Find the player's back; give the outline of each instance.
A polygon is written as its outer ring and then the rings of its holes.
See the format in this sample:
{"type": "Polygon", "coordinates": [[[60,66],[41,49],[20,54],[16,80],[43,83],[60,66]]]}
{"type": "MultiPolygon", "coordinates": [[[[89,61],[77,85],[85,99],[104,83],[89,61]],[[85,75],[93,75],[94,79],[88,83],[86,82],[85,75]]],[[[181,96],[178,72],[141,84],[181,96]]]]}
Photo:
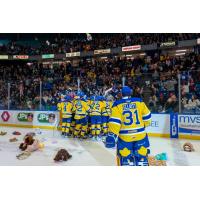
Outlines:
{"type": "Polygon", "coordinates": [[[149,110],[146,106],[144,102],[139,98],[130,98],[126,99],[122,99],[117,101],[113,104],[111,116],[109,122],[109,127],[110,131],[118,135],[118,133],[120,138],[125,140],[126,141],[131,141],[135,139],[138,140],[146,134],[145,130],[145,126],[148,124],[151,119],[151,114],[149,110]]]}
{"type": "Polygon", "coordinates": [[[71,102],[62,102],[59,104],[59,108],[62,113],[62,116],[68,118],[66,117],[71,117],[72,113],[72,107],[73,107],[71,102]]]}
{"type": "Polygon", "coordinates": [[[104,106],[103,102],[99,101],[93,101],[91,105],[90,106],[91,110],[90,111],[90,115],[93,116],[100,116],[103,108],[104,106]]]}
{"type": "Polygon", "coordinates": [[[75,119],[80,119],[86,116],[89,111],[89,107],[86,101],[81,100],[77,100],[74,104],[73,109],[75,113],[75,119]]]}
{"type": "Polygon", "coordinates": [[[109,103],[111,102],[105,101],[103,101],[104,106],[102,110],[102,116],[110,116],[111,112],[111,107],[113,106],[109,103]]]}

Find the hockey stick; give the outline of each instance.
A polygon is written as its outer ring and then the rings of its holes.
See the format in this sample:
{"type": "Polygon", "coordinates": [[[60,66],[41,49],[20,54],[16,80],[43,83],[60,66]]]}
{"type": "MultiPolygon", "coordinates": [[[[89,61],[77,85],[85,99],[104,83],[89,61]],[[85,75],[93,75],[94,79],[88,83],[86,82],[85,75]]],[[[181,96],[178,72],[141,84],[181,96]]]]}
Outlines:
{"type": "Polygon", "coordinates": [[[57,129],[57,132],[60,126],[61,120],[59,120],[59,121],[56,125],[55,127],[54,125],[53,132],[53,136],[54,138],[55,129],[57,129]]]}

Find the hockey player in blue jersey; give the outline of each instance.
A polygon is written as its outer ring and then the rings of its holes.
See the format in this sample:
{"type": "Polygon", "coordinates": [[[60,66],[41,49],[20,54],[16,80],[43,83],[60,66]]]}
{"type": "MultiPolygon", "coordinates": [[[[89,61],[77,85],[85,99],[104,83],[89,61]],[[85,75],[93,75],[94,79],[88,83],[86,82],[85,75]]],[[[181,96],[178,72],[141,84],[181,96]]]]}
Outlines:
{"type": "Polygon", "coordinates": [[[108,125],[108,129],[109,133],[105,140],[105,146],[109,148],[114,147],[117,142],[117,164],[120,166],[126,165],[131,166],[129,165],[136,166],[148,166],[148,160],[149,146],[149,142],[147,134],[145,130],[145,127],[150,125],[151,121],[151,113],[143,101],[139,98],[131,98],[132,91],[129,87],[125,86],[122,89],[122,99],[115,101],[112,107],[111,114],[108,125]]]}

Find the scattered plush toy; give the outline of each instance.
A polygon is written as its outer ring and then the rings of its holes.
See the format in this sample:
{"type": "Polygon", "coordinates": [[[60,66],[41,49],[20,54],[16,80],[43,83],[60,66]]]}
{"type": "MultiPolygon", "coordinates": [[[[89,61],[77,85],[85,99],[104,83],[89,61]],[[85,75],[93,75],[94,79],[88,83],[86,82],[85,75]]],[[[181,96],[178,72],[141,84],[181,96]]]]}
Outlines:
{"type": "Polygon", "coordinates": [[[166,161],[167,159],[167,154],[165,153],[161,153],[159,154],[158,154],[155,156],[156,160],[162,160],[166,161]]]}
{"type": "Polygon", "coordinates": [[[188,142],[183,145],[183,150],[187,152],[190,152],[195,151],[193,145],[190,143],[188,142]]]}
{"type": "Polygon", "coordinates": [[[16,159],[22,160],[27,159],[31,154],[31,152],[26,151],[16,156],[18,158],[16,159]]]}
{"type": "Polygon", "coordinates": [[[15,142],[19,140],[15,137],[11,138],[10,137],[9,142],[15,142]]]}
{"type": "Polygon", "coordinates": [[[166,166],[167,164],[166,165],[166,160],[158,160],[153,156],[148,156],[149,167],[150,166],[166,166]]]}
{"type": "Polygon", "coordinates": [[[56,162],[62,161],[66,161],[72,157],[72,155],[70,155],[66,149],[60,149],[57,153],[54,159],[54,161],[58,161],[56,162]]]}
{"type": "Polygon", "coordinates": [[[16,135],[21,135],[21,133],[17,131],[15,131],[11,134],[18,136],[16,135]]]}
{"type": "Polygon", "coordinates": [[[25,151],[32,152],[38,150],[40,148],[40,144],[39,140],[34,138],[31,134],[26,134],[24,138],[24,139],[23,143],[20,144],[19,149],[23,150],[21,151],[25,151]]]}
{"type": "Polygon", "coordinates": [[[44,143],[39,143],[39,149],[43,149],[44,147],[44,143]]]}
{"type": "Polygon", "coordinates": [[[3,136],[7,134],[7,132],[1,131],[0,134],[0,136],[3,136]]]}

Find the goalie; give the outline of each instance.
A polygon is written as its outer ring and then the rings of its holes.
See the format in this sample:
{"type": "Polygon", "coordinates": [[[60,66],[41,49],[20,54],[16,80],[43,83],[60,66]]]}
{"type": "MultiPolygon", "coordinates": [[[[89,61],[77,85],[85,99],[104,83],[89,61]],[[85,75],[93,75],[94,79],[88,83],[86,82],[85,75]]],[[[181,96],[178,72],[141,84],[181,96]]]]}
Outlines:
{"type": "Polygon", "coordinates": [[[140,98],[131,98],[132,91],[129,87],[125,86],[122,89],[122,99],[115,101],[112,107],[111,115],[109,120],[108,127],[109,135],[106,137],[105,144],[106,147],[111,148],[115,146],[115,143],[117,143],[117,164],[120,166],[126,165],[139,166],[148,166],[148,155],[149,151],[148,147],[150,146],[147,134],[145,130],[145,127],[150,125],[151,121],[151,113],[145,104],[140,98]]]}

